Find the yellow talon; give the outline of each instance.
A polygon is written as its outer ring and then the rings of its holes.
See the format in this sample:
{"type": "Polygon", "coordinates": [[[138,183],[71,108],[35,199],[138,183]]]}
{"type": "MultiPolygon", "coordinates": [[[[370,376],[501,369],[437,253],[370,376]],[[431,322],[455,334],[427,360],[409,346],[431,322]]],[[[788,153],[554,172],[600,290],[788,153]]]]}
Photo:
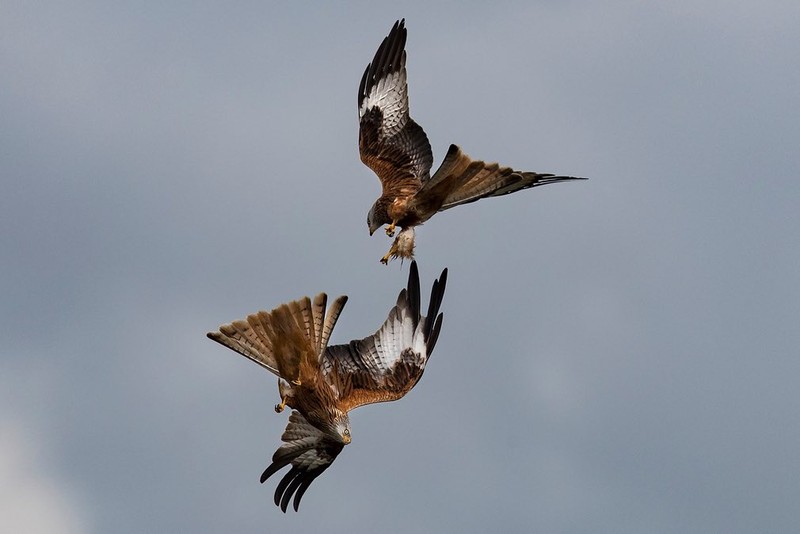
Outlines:
{"type": "Polygon", "coordinates": [[[385,264],[383,265],[388,265],[388,262],[394,254],[395,256],[397,251],[397,247],[396,240],[392,245],[387,253],[381,258],[380,263],[385,264]]]}
{"type": "Polygon", "coordinates": [[[297,379],[293,380],[292,379],[292,384],[297,385],[295,386],[300,386],[301,384],[301,380],[300,382],[299,376],[297,379]]]}
{"type": "Polygon", "coordinates": [[[286,402],[287,398],[283,397],[280,404],[275,405],[274,409],[276,413],[281,413],[284,409],[286,405],[286,402]]]}
{"type": "Polygon", "coordinates": [[[392,237],[394,236],[396,225],[397,224],[393,221],[389,226],[388,225],[385,231],[386,231],[387,236],[392,237]]]}
{"type": "Polygon", "coordinates": [[[393,258],[409,259],[410,261],[414,256],[414,227],[407,227],[409,228],[404,228],[394,240],[389,250],[386,254],[380,261],[381,263],[386,264],[393,258]]]}

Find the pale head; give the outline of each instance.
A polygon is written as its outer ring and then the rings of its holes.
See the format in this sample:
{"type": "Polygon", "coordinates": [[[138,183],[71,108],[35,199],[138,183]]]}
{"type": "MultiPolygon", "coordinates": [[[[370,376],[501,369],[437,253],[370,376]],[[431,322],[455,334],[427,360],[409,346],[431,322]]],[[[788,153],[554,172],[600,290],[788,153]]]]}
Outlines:
{"type": "Polygon", "coordinates": [[[334,439],[346,445],[351,442],[351,434],[349,416],[345,413],[338,413],[334,419],[330,433],[334,439]]]}

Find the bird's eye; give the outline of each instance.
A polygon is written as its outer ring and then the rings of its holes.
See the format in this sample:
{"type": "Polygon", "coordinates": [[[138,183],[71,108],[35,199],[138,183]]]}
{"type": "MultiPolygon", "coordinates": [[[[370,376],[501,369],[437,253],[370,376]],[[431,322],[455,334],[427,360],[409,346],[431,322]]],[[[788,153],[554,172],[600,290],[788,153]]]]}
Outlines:
{"type": "Polygon", "coordinates": [[[346,428],[344,431],[344,435],[348,437],[350,436],[350,430],[346,428]]]}

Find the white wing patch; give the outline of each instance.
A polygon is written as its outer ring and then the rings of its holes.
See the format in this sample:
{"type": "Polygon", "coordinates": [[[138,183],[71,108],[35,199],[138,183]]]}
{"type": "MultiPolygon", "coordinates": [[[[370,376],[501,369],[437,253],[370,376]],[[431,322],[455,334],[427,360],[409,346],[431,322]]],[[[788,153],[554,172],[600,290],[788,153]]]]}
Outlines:
{"type": "Polygon", "coordinates": [[[392,309],[387,320],[375,335],[375,353],[371,354],[372,366],[383,374],[393,368],[397,362],[401,360],[404,351],[410,349],[416,353],[423,366],[427,358],[425,341],[422,329],[422,320],[416,325],[405,300],[392,309]]]}
{"type": "Polygon", "coordinates": [[[408,120],[409,116],[405,62],[405,53],[404,51],[401,69],[380,79],[364,100],[359,110],[359,118],[363,118],[367,111],[375,107],[381,110],[382,116],[380,134],[385,137],[389,137],[400,131],[405,125],[408,120]]]}

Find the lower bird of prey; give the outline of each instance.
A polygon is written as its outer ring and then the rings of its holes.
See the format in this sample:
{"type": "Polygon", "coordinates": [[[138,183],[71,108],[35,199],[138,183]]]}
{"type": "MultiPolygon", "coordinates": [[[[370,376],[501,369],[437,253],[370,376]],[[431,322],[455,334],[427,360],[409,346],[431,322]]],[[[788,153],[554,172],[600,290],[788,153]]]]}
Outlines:
{"type": "Polygon", "coordinates": [[[407,34],[403,19],[396,22],[364,72],[358,91],[360,159],[379,176],[382,186],[382,194],[368,212],[367,221],[370,235],[386,224],[386,234],[393,237],[396,226],[403,229],[381,262],[387,264],[390,258],[412,258],[414,249],[414,227],[425,222],[438,212],[485,198],[499,196],[542,185],[585,178],[521,171],[470,158],[456,145],[451,145],[439,169],[430,176],[433,159],[431,146],[424,131],[409,115],[405,45],[407,34]]]}
{"type": "Polygon", "coordinates": [[[208,337],[250,359],[278,376],[278,387],[281,400],[274,410],[280,413],[286,405],[292,409],[287,426],[281,438],[284,443],[273,455],[271,464],[260,477],[262,483],[285,466],[292,465],[275,489],[274,502],[285,512],[293,496],[293,508],[297,511],[301,498],[313,481],[328,468],[345,446],[351,442],[351,428],[348,412],[363,405],[400,399],[416,385],[436,344],[443,318],[439,311],[446,285],[447,268],[433,284],[426,317],[421,315],[420,286],[417,264],[412,261],[407,287],[401,291],[385,322],[374,334],[347,344],[328,346],[329,337],[347,300],[346,295],[336,298],[326,313],[327,296],[322,292],[311,301],[308,297],[279,306],[270,312],[262,311],[220,327],[218,331],[208,333],[208,337]]]}

